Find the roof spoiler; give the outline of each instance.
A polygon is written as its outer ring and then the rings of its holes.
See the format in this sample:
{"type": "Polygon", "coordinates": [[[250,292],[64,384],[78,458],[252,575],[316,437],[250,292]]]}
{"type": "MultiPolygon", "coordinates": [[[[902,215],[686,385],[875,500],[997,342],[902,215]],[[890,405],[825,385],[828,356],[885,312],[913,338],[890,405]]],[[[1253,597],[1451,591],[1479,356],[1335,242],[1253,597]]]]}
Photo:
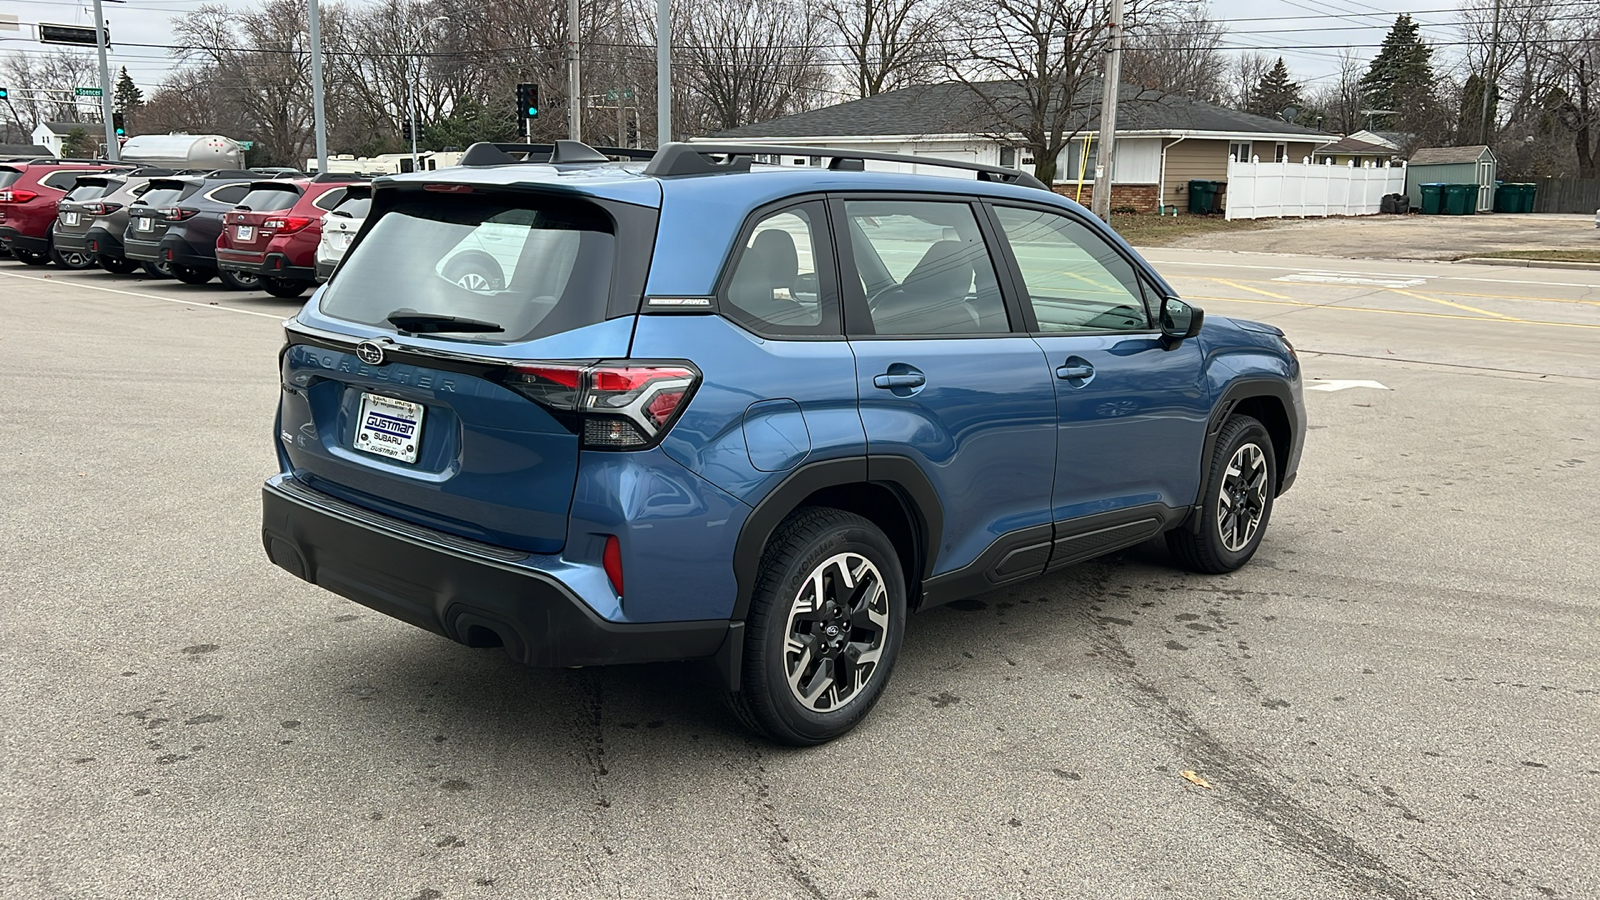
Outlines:
{"type": "MultiPolygon", "coordinates": [[[[370,176],[360,173],[330,173],[319,173],[310,179],[312,183],[335,183],[364,182],[370,180],[370,176]]],[[[280,179],[285,178],[301,178],[305,175],[294,175],[287,173],[280,173],[273,177],[280,179]]]]}
{"type": "Polygon", "coordinates": [[[978,180],[1019,185],[1049,191],[1048,187],[1031,174],[1018,170],[983,164],[872,151],[846,150],[821,147],[673,142],[662,147],[646,167],[645,174],[661,177],[749,172],[756,155],[790,155],[825,158],[829,160],[828,169],[836,171],[863,171],[867,160],[941,167],[976,172],[978,180]]]}
{"type": "Polygon", "coordinates": [[[606,147],[592,147],[580,141],[558,140],[551,144],[529,144],[478,142],[471,145],[462,156],[459,165],[476,167],[526,163],[566,164],[581,163],[603,163],[618,160],[649,161],[657,151],[645,149],[606,147]]]}

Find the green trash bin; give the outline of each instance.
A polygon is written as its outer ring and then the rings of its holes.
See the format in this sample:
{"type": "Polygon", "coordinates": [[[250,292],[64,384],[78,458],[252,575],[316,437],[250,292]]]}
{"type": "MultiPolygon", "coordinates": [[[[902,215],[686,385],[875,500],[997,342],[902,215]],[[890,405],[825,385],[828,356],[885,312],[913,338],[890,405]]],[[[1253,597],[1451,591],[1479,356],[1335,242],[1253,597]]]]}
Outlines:
{"type": "Polygon", "coordinates": [[[1447,215],[1470,215],[1475,213],[1479,188],[1478,184],[1445,184],[1444,189],[1443,213],[1447,215]]]}
{"type": "Polygon", "coordinates": [[[1517,211],[1523,213],[1533,213],[1538,184],[1532,183],[1519,183],[1514,185],[1518,190],[1518,198],[1520,202],[1517,211]]]}
{"type": "Polygon", "coordinates": [[[1188,183],[1189,189],[1188,212],[1195,214],[1213,214],[1221,212],[1220,206],[1218,202],[1218,195],[1224,182],[1205,180],[1192,180],[1188,183]]]}
{"type": "Polygon", "coordinates": [[[1424,183],[1420,185],[1421,191],[1421,213],[1429,215],[1438,215],[1443,213],[1443,192],[1446,184],[1440,183],[1424,183]]]}
{"type": "Polygon", "coordinates": [[[1520,185],[1497,182],[1494,197],[1493,210],[1497,213],[1515,213],[1521,211],[1520,206],[1522,202],[1520,185]]]}

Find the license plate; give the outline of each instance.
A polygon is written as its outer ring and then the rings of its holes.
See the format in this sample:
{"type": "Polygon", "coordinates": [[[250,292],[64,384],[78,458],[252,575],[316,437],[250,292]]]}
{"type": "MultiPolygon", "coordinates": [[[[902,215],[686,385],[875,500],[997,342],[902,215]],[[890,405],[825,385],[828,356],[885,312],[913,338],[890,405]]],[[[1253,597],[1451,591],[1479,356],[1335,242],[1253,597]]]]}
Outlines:
{"type": "Polygon", "coordinates": [[[239,241],[248,241],[253,240],[254,232],[254,227],[242,225],[236,227],[236,236],[239,241]]]}
{"type": "Polygon", "coordinates": [[[355,441],[356,449],[408,463],[417,461],[424,407],[420,404],[363,392],[361,401],[359,425],[355,441]]]}
{"type": "Polygon", "coordinates": [[[154,219],[146,217],[142,217],[138,219],[137,231],[148,232],[153,230],[154,224],[154,219]]]}
{"type": "Polygon", "coordinates": [[[79,213],[75,212],[65,212],[63,215],[63,224],[69,227],[73,227],[79,225],[79,213]]]}

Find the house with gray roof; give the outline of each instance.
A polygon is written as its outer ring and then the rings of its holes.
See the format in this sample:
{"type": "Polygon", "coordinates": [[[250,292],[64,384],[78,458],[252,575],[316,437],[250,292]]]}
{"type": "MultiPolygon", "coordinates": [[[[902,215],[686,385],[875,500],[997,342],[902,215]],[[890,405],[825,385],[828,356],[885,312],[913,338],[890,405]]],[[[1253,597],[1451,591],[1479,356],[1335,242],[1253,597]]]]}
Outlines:
{"type": "MultiPolygon", "coordinates": [[[[880,151],[983,163],[1034,172],[1034,163],[1020,136],[994,110],[1022,100],[1020,86],[1010,81],[969,85],[953,82],[911,87],[733,129],[714,136],[713,140],[880,151]]],[[[1125,84],[1119,93],[1118,125],[1111,205],[1151,212],[1164,205],[1186,206],[1189,180],[1226,181],[1229,156],[1266,162],[1308,160],[1317,148],[1337,137],[1285,122],[1125,84]]],[[[1067,131],[1077,133],[1058,159],[1055,190],[1088,204],[1095,188],[1100,96],[1097,83],[1083,92],[1068,120],[1067,131]]],[[[810,159],[796,156],[773,160],[788,165],[806,165],[810,159]]],[[[951,175],[952,170],[927,167],[926,172],[951,175]]],[[[868,163],[872,169],[896,165],[868,163]]]]}

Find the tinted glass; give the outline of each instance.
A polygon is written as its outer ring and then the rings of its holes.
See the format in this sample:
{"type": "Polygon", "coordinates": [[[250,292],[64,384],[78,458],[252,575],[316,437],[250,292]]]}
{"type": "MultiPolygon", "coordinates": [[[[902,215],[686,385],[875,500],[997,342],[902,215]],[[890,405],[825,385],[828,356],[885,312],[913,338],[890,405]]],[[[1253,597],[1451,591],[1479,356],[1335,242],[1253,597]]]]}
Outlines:
{"type": "MultiPolygon", "coordinates": [[[[726,311],[734,318],[758,331],[769,330],[782,333],[817,333],[824,320],[817,261],[827,244],[819,244],[818,235],[826,230],[821,204],[812,204],[769,215],[757,223],[744,246],[725,292],[726,311]]],[[[830,321],[830,333],[837,332],[830,321]]]]}
{"type": "Polygon", "coordinates": [[[321,299],[321,311],[331,316],[389,329],[388,316],[399,309],[492,322],[504,329],[498,332],[458,334],[464,339],[506,343],[551,335],[605,320],[616,244],[610,218],[591,204],[562,199],[429,196],[425,199],[405,199],[383,214],[343,263],[321,299]]]}
{"type": "Polygon", "coordinates": [[[322,194],[313,201],[313,205],[324,210],[331,210],[335,208],[347,193],[347,189],[340,188],[332,190],[322,194]]]}
{"type": "Polygon", "coordinates": [[[139,203],[149,207],[162,207],[176,202],[184,196],[185,188],[169,187],[153,187],[145,192],[140,198],[139,203]]]}
{"type": "Polygon", "coordinates": [[[61,170],[49,174],[41,179],[41,184],[59,190],[71,190],[78,178],[88,173],[82,170],[61,170]]]}
{"type": "Polygon", "coordinates": [[[1088,227],[1068,216],[1030,209],[996,207],[996,213],[1013,252],[1041,332],[1147,330],[1150,325],[1139,284],[1131,263],[1088,227]]]}
{"type": "Polygon", "coordinates": [[[875,332],[882,335],[1005,333],[1010,329],[991,259],[971,207],[966,203],[910,201],[845,201],[845,206],[856,267],[855,280],[864,294],[875,332]]]}
{"type": "Polygon", "coordinates": [[[339,204],[335,211],[341,213],[347,213],[351,218],[360,219],[365,218],[371,207],[371,197],[354,197],[345,200],[339,204]]]}
{"type": "Polygon", "coordinates": [[[250,191],[239,201],[238,205],[257,212],[283,210],[291,207],[299,200],[300,192],[275,188],[258,188],[250,191]]]}
{"type": "Polygon", "coordinates": [[[70,190],[63,199],[74,201],[81,201],[97,199],[115,190],[120,184],[101,181],[79,183],[70,190]]]}
{"type": "Polygon", "coordinates": [[[22,173],[18,170],[12,169],[0,169],[0,189],[8,187],[20,178],[22,173]]]}
{"type": "Polygon", "coordinates": [[[244,184],[232,184],[215,189],[209,193],[209,198],[219,203],[238,204],[249,192],[249,186],[244,184]]]}

